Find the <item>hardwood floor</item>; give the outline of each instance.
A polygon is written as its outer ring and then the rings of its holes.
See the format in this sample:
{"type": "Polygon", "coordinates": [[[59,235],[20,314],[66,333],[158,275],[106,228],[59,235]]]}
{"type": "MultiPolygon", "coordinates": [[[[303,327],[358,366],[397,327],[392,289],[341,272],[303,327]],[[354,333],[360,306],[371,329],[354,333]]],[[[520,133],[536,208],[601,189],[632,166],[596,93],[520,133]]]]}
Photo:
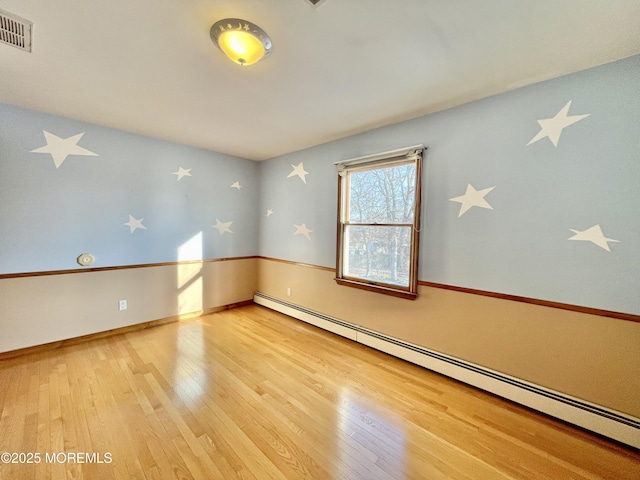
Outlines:
{"type": "Polygon", "coordinates": [[[0,452],[16,452],[11,460],[40,462],[28,464],[0,463],[0,479],[8,479],[321,479],[611,479],[640,479],[640,453],[449,379],[258,306],[252,305],[195,319],[0,362],[0,452]]]}

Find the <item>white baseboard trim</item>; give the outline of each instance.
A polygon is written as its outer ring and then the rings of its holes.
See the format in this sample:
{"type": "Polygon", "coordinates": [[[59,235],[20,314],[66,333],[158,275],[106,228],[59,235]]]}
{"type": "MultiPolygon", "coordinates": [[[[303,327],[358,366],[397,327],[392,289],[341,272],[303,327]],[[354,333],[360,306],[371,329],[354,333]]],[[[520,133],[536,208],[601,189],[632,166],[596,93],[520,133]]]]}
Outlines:
{"type": "Polygon", "coordinates": [[[556,391],[468,362],[387,336],[270,296],[256,291],[253,302],[386,353],[471,385],[536,410],[628,445],[640,449],[640,419],[556,391]]]}

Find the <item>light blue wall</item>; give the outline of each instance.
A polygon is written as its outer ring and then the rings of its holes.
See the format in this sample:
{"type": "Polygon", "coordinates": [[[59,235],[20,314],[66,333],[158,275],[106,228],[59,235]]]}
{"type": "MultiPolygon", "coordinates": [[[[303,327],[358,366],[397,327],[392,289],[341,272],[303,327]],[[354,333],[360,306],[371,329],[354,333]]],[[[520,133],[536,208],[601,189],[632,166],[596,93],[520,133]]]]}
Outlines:
{"type": "Polygon", "coordinates": [[[428,147],[424,171],[420,273],[421,280],[635,314],[640,314],[640,55],[538,84],[266,161],[261,164],[260,255],[330,267],[335,265],[337,178],[332,162],[421,143],[428,147]],[[568,116],[589,115],[563,129],[556,147],[548,137],[527,145],[542,130],[537,121],[554,117],[571,100],[568,116]],[[474,207],[458,218],[461,204],[450,200],[463,195],[469,183],[478,190],[494,187],[484,198],[493,209],[474,207]],[[606,243],[610,252],[590,241],[569,240],[578,231],[584,231],[599,225],[605,237],[619,241],[606,243]],[[307,173],[305,185],[298,176],[286,177],[301,161],[307,173]],[[311,230],[310,239],[293,233],[302,222],[311,230]],[[266,218],[266,209],[275,212],[266,218]]]}
{"type": "Polygon", "coordinates": [[[97,267],[251,255],[255,254],[330,267],[335,265],[335,245],[337,178],[333,165],[335,161],[421,143],[429,147],[425,159],[420,276],[422,280],[635,314],[640,314],[640,108],[640,55],[627,59],[259,163],[10,106],[0,104],[0,274],[80,268],[74,261],[81,252],[94,253],[97,267]],[[31,152],[46,145],[44,130],[64,139],[84,133],[76,144],[98,156],[70,155],[57,168],[51,154],[31,152]],[[547,137],[527,145],[540,131],[539,120],[553,117],[571,100],[569,115],[590,115],[563,129],[557,147],[547,137]],[[493,210],[474,207],[459,217],[460,203],[449,200],[464,195],[468,183],[478,190],[495,187],[485,198],[493,210]],[[610,252],[589,241],[569,241],[570,237],[597,225],[609,239],[610,252]],[[213,226],[217,219],[231,223],[232,233],[219,234],[213,226]],[[131,214],[146,226],[131,233],[127,223],[131,214]],[[301,161],[308,175],[287,177],[301,161]],[[310,231],[310,239],[294,233],[303,223],[310,231]],[[190,170],[192,175],[176,180],[179,166],[190,170]],[[181,247],[196,237],[196,249],[181,247]],[[229,188],[237,180],[242,189],[229,188]]]}
{"type": "Polygon", "coordinates": [[[258,163],[250,161],[7,105],[0,104],[0,273],[11,273],[81,268],[75,261],[80,253],[91,253],[96,257],[95,267],[255,255],[258,249],[258,225],[257,208],[259,185],[258,163]],[[85,132],[76,144],[98,156],[70,155],[56,168],[52,154],[31,152],[47,145],[43,130],[64,139],[85,132]],[[221,235],[214,227],[217,218],[223,222],[232,221],[231,232],[221,235]],[[127,223],[131,214],[147,228],[131,231],[127,223]],[[190,170],[191,175],[178,180],[179,166],[190,170]],[[240,182],[242,189],[229,188],[235,180],[240,182]]]}

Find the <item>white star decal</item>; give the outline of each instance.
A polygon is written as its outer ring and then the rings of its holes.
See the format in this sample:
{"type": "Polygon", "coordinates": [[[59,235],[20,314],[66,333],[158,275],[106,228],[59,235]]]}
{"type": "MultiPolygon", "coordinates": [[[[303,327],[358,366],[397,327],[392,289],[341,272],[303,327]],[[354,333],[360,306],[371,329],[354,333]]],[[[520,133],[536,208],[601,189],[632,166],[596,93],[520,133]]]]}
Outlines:
{"type": "Polygon", "coordinates": [[[535,137],[531,139],[527,145],[534,143],[543,138],[548,137],[551,142],[557,147],[563,129],[589,116],[591,114],[575,115],[568,116],[568,112],[571,105],[571,100],[552,118],[542,119],[537,121],[541,128],[540,132],[535,137]]]}
{"type": "Polygon", "coordinates": [[[133,216],[129,214],[129,222],[122,224],[130,227],[130,233],[132,233],[137,229],[146,229],[148,228],[143,225],[142,224],[142,220],[143,222],[144,218],[138,219],[134,218],[133,216]]]}
{"type": "Polygon", "coordinates": [[[599,225],[595,225],[586,230],[582,231],[570,229],[575,235],[568,240],[585,241],[589,241],[602,248],[609,252],[611,251],[608,242],[614,242],[619,243],[619,240],[610,239],[605,237],[603,231],[599,225]]]}
{"type": "Polygon", "coordinates": [[[192,169],[185,169],[181,167],[178,168],[180,169],[176,172],[174,172],[171,174],[177,175],[177,181],[179,181],[185,176],[192,176],[190,172],[191,172],[192,169]]]}
{"type": "Polygon", "coordinates": [[[240,190],[242,187],[239,182],[240,181],[234,181],[230,186],[230,188],[237,188],[235,189],[240,190]]]}
{"type": "Polygon", "coordinates": [[[460,212],[459,210],[458,218],[462,216],[466,212],[473,207],[479,207],[488,209],[492,209],[494,208],[483,198],[496,187],[491,187],[478,191],[470,184],[468,184],[464,195],[449,199],[452,201],[461,203],[460,212]]]}
{"type": "Polygon", "coordinates": [[[287,177],[288,178],[295,176],[298,176],[306,185],[306,176],[310,173],[305,171],[303,166],[303,162],[301,162],[296,166],[292,164],[290,165],[293,169],[287,177]]]}
{"type": "Polygon", "coordinates": [[[234,233],[230,230],[230,226],[233,222],[232,221],[226,222],[222,222],[218,219],[216,217],[216,225],[211,226],[214,228],[218,229],[219,233],[221,236],[225,233],[234,233]]]}
{"type": "Polygon", "coordinates": [[[306,237],[306,238],[310,240],[310,236],[309,233],[313,232],[312,230],[308,229],[304,223],[303,224],[299,226],[294,224],[296,228],[294,235],[302,235],[306,237]]]}
{"type": "Polygon", "coordinates": [[[53,159],[56,169],[61,165],[69,155],[98,156],[97,154],[77,145],[84,134],[84,132],[64,139],[43,130],[46,142],[46,145],[30,151],[32,153],[47,153],[51,155],[53,159]]]}
{"type": "Polygon", "coordinates": [[[269,217],[274,213],[272,209],[267,209],[266,217],[269,217]]]}

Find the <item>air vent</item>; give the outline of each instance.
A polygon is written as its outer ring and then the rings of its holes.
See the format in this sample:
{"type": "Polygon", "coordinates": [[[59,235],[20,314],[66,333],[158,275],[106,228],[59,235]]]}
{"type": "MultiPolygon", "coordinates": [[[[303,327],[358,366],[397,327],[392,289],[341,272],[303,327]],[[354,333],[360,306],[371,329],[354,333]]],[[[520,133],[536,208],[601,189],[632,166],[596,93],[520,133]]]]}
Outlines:
{"type": "Polygon", "coordinates": [[[0,42],[17,47],[18,48],[26,51],[31,52],[31,41],[32,23],[22,18],[2,10],[0,10],[0,42]]]}

